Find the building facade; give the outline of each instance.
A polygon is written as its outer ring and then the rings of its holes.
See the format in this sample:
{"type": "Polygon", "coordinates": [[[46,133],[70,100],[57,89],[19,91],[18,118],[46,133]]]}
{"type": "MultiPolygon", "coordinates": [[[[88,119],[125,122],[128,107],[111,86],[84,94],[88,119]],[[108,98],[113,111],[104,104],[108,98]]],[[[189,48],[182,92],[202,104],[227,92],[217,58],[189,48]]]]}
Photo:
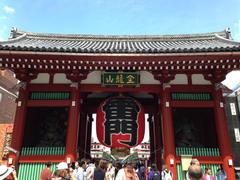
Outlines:
{"type": "Polygon", "coordinates": [[[98,142],[92,142],[91,145],[91,158],[97,159],[101,159],[103,157],[103,153],[105,152],[109,154],[111,154],[110,149],[105,147],[105,146],[98,142]]]}
{"type": "Polygon", "coordinates": [[[240,173],[240,157],[239,153],[240,145],[240,121],[239,96],[239,92],[237,89],[236,91],[232,93],[225,97],[226,106],[225,106],[227,117],[228,125],[228,129],[230,137],[233,154],[235,167],[239,175],[240,173]]]}
{"type": "MultiPolygon", "coordinates": [[[[96,113],[101,102],[110,97],[125,96],[138,100],[144,109],[145,114],[149,114],[150,146],[151,162],[156,162],[160,169],[162,159],[167,164],[174,175],[174,179],[181,179],[183,167],[182,160],[185,154],[199,159],[204,166],[211,166],[214,172],[219,164],[223,164],[229,179],[234,180],[234,163],[226,116],[225,105],[221,87],[219,83],[223,81],[227,73],[240,68],[240,44],[231,40],[229,31],[201,34],[157,36],[104,36],[70,35],[35,33],[24,32],[13,29],[10,41],[0,42],[0,67],[12,70],[21,82],[17,104],[16,115],[11,146],[22,154],[18,160],[14,154],[8,155],[14,163],[19,163],[20,167],[19,172],[25,172],[30,164],[43,163],[47,161],[59,162],[63,160],[70,161],[75,161],[77,157],[86,157],[90,156],[92,114],[96,113]],[[134,78],[125,82],[123,77],[129,77],[130,73],[138,73],[139,83],[129,84],[134,78]],[[104,74],[112,72],[111,77],[104,74]]],[[[20,179],[24,176],[20,174],[20,179]]]]}
{"type": "Polygon", "coordinates": [[[131,149],[131,153],[136,153],[138,156],[138,158],[144,161],[148,161],[150,158],[150,143],[146,142],[145,142],[143,143],[142,143],[139,145],[131,149]]]}
{"type": "Polygon", "coordinates": [[[14,73],[8,70],[0,70],[0,153],[1,158],[7,155],[8,151],[3,147],[6,146],[10,146],[12,134],[13,125],[15,116],[16,106],[16,100],[17,96],[15,90],[14,92],[14,88],[17,83],[17,81],[14,76],[14,73]]]}

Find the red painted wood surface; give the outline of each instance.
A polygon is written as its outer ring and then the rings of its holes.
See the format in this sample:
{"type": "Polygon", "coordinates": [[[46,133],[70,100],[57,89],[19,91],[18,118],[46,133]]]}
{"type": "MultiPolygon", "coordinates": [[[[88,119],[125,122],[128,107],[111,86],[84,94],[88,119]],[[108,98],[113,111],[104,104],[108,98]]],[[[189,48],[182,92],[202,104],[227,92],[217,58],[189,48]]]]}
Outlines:
{"type": "Polygon", "coordinates": [[[70,108],[69,113],[68,122],[68,126],[66,144],[66,157],[72,158],[71,159],[71,161],[75,161],[77,157],[77,152],[78,134],[79,123],[80,113],[80,95],[77,89],[78,88],[72,88],[71,94],[72,96],[70,108]]]}
{"type": "Polygon", "coordinates": [[[20,163],[29,163],[44,162],[58,162],[65,161],[65,156],[63,155],[36,155],[38,156],[34,155],[36,156],[21,156],[19,160],[20,163]]]}
{"type": "Polygon", "coordinates": [[[172,115],[172,111],[170,105],[170,87],[164,87],[161,96],[162,101],[161,104],[161,111],[160,111],[162,114],[162,129],[163,137],[164,155],[165,163],[173,173],[175,175],[173,179],[177,179],[177,174],[176,161],[175,156],[176,158],[175,149],[174,132],[172,115]],[[170,164],[170,162],[171,158],[174,162],[174,164],[170,164]],[[169,106],[167,106],[167,103],[169,103],[169,106]]]}
{"type": "Polygon", "coordinates": [[[28,93],[27,89],[20,88],[19,93],[19,97],[17,103],[18,104],[17,107],[15,117],[14,127],[13,130],[11,146],[12,148],[18,151],[20,151],[22,146],[24,134],[24,130],[25,128],[27,105],[26,107],[28,97],[28,93]]]}

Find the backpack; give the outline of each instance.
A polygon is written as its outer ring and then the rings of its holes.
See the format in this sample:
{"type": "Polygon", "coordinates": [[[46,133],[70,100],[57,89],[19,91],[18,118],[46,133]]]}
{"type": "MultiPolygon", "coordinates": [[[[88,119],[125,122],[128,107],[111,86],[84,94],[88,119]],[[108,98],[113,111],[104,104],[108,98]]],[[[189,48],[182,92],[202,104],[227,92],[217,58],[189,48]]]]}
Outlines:
{"type": "Polygon", "coordinates": [[[172,173],[170,171],[166,172],[165,170],[161,173],[163,173],[163,180],[172,180],[172,173]]]}
{"type": "Polygon", "coordinates": [[[158,171],[154,171],[153,173],[152,180],[161,180],[161,179],[160,175],[158,171]]]}

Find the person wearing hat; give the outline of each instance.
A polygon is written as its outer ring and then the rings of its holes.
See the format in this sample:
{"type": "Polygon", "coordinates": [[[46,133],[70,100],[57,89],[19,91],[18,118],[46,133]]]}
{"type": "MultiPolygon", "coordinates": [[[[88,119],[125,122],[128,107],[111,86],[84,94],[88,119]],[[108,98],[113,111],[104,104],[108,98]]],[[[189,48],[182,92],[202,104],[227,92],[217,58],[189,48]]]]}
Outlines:
{"type": "Polygon", "coordinates": [[[57,175],[59,179],[60,178],[59,180],[70,180],[70,177],[68,173],[68,164],[66,162],[63,162],[59,163],[56,167],[57,171],[57,175]]]}
{"type": "Polygon", "coordinates": [[[12,176],[14,180],[18,180],[17,179],[16,173],[13,167],[8,167],[5,165],[0,165],[0,180],[4,180],[11,176],[12,176]]]}
{"type": "Polygon", "coordinates": [[[41,171],[40,176],[40,180],[51,180],[52,176],[52,173],[50,167],[51,169],[51,162],[47,162],[46,165],[46,167],[41,171]]]}

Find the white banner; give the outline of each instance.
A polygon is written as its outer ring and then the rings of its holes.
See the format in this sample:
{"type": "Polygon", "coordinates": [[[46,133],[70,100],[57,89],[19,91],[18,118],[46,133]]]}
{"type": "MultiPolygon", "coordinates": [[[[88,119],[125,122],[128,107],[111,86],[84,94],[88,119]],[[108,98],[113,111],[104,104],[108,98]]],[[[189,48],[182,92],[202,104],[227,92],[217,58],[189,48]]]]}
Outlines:
{"type": "Polygon", "coordinates": [[[240,142],[240,135],[239,128],[234,128],[235,138],[236,138],[236,142],[240,142]]]}
{"type": "Polygon", "coordinates": [[[230,103],[231,114],[233,115],[237,115],[236,112],[236,110],[235,103],[230,103]]]}

